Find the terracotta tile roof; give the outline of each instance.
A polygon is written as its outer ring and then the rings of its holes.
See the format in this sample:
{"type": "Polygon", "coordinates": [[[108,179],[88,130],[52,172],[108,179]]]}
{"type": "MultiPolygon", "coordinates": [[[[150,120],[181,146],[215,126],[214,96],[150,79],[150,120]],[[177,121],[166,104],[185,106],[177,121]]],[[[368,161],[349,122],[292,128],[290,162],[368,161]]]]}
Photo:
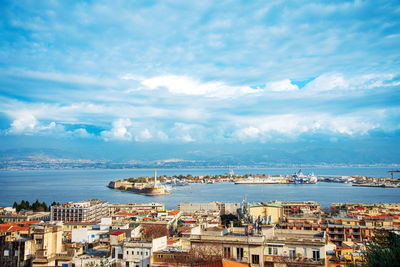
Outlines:
{"type": "Polygon", "coordinates": [[[169,211],[168,215],[172,215],[173,216],[178,214],[180,212],[178,210],[174,210],[170,212],[169,211]]]}
{"type": "Polygon", "coordinates": [[[27,231],[31,228],[29,227],[22,227],[12,224],[1,224],[0,227],[0,232],[4,233],[9,232],[26,231],[27,231]]]}
{"type": "Polygon", "coordinates": [[[123,234],[124,234],[126,233],[121,231],[118,231],[110,233],[110,235],[114,235],[117,236],[123,234]]]}

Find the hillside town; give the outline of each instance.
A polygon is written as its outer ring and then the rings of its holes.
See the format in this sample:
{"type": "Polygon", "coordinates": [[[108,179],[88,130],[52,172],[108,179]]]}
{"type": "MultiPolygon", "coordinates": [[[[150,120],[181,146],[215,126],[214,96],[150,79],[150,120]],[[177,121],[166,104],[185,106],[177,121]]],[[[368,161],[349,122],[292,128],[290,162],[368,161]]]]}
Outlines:
{"type": "Polygon", "coordinates": [[[0,208],[0,266],[80,266],[84,267],[95,266],[136,267],[165,266],[252,266],[256,267],[277,266],[344,266],[351,263],[356,265],[363,264],[366,244],[378,233],[400,231],[400,204],[331,203],[330,208],[322,209],[319,203],[313,201],[287,202],[276,201],[268,202],[248,202],[245,197],[241,203],[224,203],[220,202],[200,203],[182,203],[174,210],[166,209],[164,203],[133,203],[119,204],[96,200],[91,200],[52,205],[49,212],[41,211],[17,210],[12,207],[0,208]]]}

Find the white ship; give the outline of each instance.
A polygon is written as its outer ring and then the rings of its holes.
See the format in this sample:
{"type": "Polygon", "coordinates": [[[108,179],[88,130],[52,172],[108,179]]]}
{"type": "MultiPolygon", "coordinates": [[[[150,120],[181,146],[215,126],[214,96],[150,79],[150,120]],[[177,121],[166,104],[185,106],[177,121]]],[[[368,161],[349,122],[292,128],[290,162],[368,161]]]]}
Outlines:
{"type": "Polygon", "coordinates": [[[243,179],[235,181],[235,184],[282,184],[282,178],[280,177],[274,177],[260,178],[248,177],[247,179],[243,179]]]}
{"type": "Polygon", "coordinates": [[[299,171],[292,176],[292,180],[290,181],[291,183],[300,184],[316,184],[317,182],[317,176],[314,175],[314,173],[312,173],[308,175],[307,176],[303,174],[302,170],[300,169],[299,171]]]}

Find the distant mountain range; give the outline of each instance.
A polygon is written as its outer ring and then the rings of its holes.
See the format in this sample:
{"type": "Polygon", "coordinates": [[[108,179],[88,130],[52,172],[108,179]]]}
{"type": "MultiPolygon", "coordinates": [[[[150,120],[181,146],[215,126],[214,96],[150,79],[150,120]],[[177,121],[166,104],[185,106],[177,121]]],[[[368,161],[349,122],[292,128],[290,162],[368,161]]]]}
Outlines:
{"type": "Polygon", "coordinates": [[[296,167],[301,166],[305,167],[309,166],[318,167],[336,166],[345,167],[376,166],[400,166],[400,164],[389,162],[375,162],[355,161],[344,163],[342,162],[315,160],[315,158],[323,159],[329,157],[329,151],[309,151],[305,153],[301,151],[295,151],[291,153],[280,151],[274,151],[262,156],[256,155],[251,151],[246,155],[239,157],[235,155],[215,153],[213,156],[207,157],[197,155],[190,158],[144,159],[115,160],[111,159],[96,159],[78,158],[72,153],[57,149],[13,149],[11,150],[0,151],[0,169],[6,170],[17,169],[90,169],[94,168],[107,169],[140,168],[185,168],[208,167],[235,167],[239,166],[244,167],[296,167]],[[301,162],[298,158],[302,158],[301,162]]]}

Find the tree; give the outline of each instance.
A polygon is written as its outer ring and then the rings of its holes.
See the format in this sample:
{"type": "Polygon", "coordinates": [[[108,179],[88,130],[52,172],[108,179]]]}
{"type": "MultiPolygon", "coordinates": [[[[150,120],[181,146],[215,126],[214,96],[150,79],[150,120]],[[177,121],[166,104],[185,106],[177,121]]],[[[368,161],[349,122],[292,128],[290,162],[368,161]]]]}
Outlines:
{"type": "Polygon", "coordinates": [[[241,227],[242,225],[241,221],[238,220],[237,216],[236,216],[232,214],[228,214],[226,215],[221,215],[221,222],[225,227],[229,227],[230,226],[230,222],[233,221],[233,226],[236,227],[241,227]]]}
{"type": "Polygon", "coordinates": [[[146,239],[150,240],[164,236],[168,236],[169,234],[169,232],[166,226],[162,225],[161,225],[151,224],[153,225],[148,225],[144,226],[143,231],[143,233],[146,239]]]}
{"type": "Polygon", "coordinates": [[[196,264],[213,262],[222,260],[223,256],[223,246],[220,244],[213,244],[209,245],[201,244],[197,244],[193,246],[192,247],[189,252],[190,256],[190,261],[192,264],[196,264]]]}
{"type": "Polygon", "coordinates": [[[396,266],[400,266],[400,236],[393,232],[381,231],[376,233],[375,237],[373,239],[366,247],[366,251],[364,254],[367,266],[371,267],[396,266]]]}

